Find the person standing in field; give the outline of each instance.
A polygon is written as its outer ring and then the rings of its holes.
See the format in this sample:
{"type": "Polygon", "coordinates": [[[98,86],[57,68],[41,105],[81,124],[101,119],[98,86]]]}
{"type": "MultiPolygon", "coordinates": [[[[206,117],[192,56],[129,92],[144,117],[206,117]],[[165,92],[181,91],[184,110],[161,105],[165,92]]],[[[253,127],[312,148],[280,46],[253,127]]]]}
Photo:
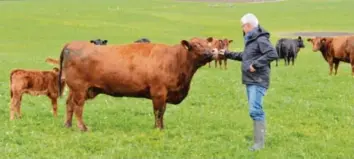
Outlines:
{"type": "Polygon", "coordinates": [[[265,114],[263,110],[263,98],[266,92],[269,87],[270,79],[270,62],[278,58],[277,52],[271,43],[269,39],[270,37],[270,33],[260,26],[257,18],[254,14],[248,13],[241,18],[241,23],[244,35],[244,39],[245,45],[243,52],[231,52],[227,51],[223,53],[226,58],[234,60],[242,61],[242,83],[245,84],[248,99],[249,109],[249,114],[253,121],[254,135],[254,145],[249,149],[252,151],[259,150],[264,148],[265,142],[265,132],[266,128],[265,123],[265,114]]]}

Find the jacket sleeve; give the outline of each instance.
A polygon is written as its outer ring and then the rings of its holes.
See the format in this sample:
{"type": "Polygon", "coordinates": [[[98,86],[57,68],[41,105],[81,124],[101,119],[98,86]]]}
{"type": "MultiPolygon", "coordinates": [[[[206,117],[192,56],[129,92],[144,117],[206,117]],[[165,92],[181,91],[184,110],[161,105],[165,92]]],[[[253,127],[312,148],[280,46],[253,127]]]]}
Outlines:
{"type": "Polygon", "coordinates": [[[275,49],[270,42],[266,37],[261,37],[257,39],[258,45],[259,43],[259,48],[262,55],[261,57],[255,60],[254,60],[252,65],[254,68],[258,68],[269,65],[270,62],[277,59],[278,57],[278,55],[275,49]]]}
{"type": "Polygon", "coordinates": [[[242,61],[242,52],[225,52],[224,55],[227,59],[237,60],[238,61],[242,61]]]}

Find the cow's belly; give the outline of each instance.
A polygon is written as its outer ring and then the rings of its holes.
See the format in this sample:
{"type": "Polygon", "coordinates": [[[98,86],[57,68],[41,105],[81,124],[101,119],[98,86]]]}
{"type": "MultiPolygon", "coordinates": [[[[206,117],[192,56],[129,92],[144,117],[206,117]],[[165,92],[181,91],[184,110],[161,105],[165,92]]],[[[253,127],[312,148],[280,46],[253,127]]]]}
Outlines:
{"type": "Polygon", "coordinates": [[[116,77],[116,78],[111,76],[111,77],[104,78],[99,81],[96,82],[101,84],[97,85],[92,86],[101,89],[101,93],[117,97],[127,96],[130,97],[150,97],[150,89],[149,85],[145,83],[145,79],[138,79],[130,78],[129,76],[121,77],[116,77]]]}

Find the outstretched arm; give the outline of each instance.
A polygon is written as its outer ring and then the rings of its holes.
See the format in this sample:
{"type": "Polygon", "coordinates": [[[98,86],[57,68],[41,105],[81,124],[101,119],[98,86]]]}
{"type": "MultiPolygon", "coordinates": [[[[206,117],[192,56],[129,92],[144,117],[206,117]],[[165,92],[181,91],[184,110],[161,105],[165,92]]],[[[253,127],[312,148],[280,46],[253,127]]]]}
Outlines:
{"type": "Polygon", "coordinates": [[[253,66],[255,68],[261,68],[261,67],[269,65],[270,62],[277,59],[278,57],[278,55],[275,49],[267,38],[263,37],[261,37],[257,39],[257,41],[259,45],[260,51],[262,55],[261,57],[253,61],[252,67],[253,66]]]}
{"type": "Polygon", "coordinates": [[[238,61],[242,61],[242,52],[225,52],[224,55],[227,59],[237,60],[238,61]]]}

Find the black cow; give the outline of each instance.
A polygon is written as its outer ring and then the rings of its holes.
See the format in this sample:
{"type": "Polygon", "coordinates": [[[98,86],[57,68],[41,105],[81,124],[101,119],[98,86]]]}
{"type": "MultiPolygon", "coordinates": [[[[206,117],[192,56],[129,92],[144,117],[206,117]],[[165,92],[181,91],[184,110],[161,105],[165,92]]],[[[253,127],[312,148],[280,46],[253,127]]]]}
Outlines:
{"type": "Polygon", "coordinates": [[[285,64],[286,65],[290,65],[290,60],[292,61],[292,65],[294,65],[294,62],[300,49],[301,48],[305,48],[305,45],[300,35],[297,39],[291,39],[283,38],[279,39],[276,45],[276,49],[278,54],[278,58],[276,61],[276,66],[278,66],[278,60],[284,58],[285,64]]]}
{"type": "Polygon", "coordinates": [[[90,43],[92,43],[96,45],[107,45],[108,40],[105,40],[98,39],[94,40],[90,40],[90,43]]]}
{"type": "Polygon", "coordinates": [[[149,43],[152,42],[148,39],[146,38],[142,38],[137,40],[136,39],[135,43],[149,43]]]}

